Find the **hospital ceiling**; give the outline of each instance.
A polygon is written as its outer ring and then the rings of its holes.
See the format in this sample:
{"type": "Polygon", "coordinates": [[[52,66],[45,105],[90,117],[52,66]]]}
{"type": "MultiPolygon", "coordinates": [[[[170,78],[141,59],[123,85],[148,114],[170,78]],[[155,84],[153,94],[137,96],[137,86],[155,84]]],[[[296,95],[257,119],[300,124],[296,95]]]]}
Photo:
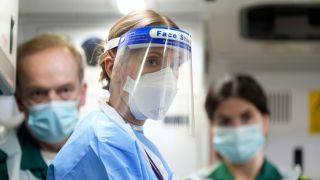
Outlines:
{"type": "MultiPolygon", "coordinates": [[[[252,41],[241,37],[239,31],[240,31],[239,12],[243,7],[259,4],[268,3],[320,3],[320,0],[216,0],[212,1],[208,0],[146,0],[147,4],[147,8],[156,10],[171,16],[172,14],[182,16],[187,18],[194,17],[201,17],[206,24],[208,52],[210,52],[211,59],[218,60],[229,60],[243,65],[248,64],[255,66],[260,65],[267,68],[269,64],[278,66],[282,65],[287,67],[289,62],[293,69],[304,67],[308,70],[311,69],[319,69],[320,65],[319,59],[320,55],[319,51],[320,47],[319,42],[298,42],[292,43],[280,42],[252,41]],[[261,62],[266,63],[261,65],[261,62]]],[[[111,17],[120,15],[116,4],[116,0],[20,0],[20,14],[25,15],[32,15],[31,19],[40,14],[59,14],[66,15],[107,14],[111,17]]]]}
{"type": "MultiPolygon", "coordinates": [[[[50,14],[56,13],[75,14],[86,14],[84,13],[93,14],[119,14],[116,3],[116,0],[20,0],[20,8],[19,10],[21,14],[43,14],[41,13],[50,14]]],[[[146,0],[147,8],[154,9],[166,13],[199,13],[204,11],[206,3],[211,3],[204,0],[146,0]]]]}
{"type": "MultiPolygon", "coordinates": [[[[256,4],[271,3],[301,3],[305,2],[318,3],[320,2],[319,0],[145,0],[148,9],[154,9],[160,12],[168,14],[188,14],[199,15],[203,17],[207,17],[214,16],[218,14],[233,15],[242,7],[256,4]]],[[[115,15],[119,14],[117,6],[116,0],[20,0],[19,9],[20,14],[89,14],[110,14],[115,15]]]]}

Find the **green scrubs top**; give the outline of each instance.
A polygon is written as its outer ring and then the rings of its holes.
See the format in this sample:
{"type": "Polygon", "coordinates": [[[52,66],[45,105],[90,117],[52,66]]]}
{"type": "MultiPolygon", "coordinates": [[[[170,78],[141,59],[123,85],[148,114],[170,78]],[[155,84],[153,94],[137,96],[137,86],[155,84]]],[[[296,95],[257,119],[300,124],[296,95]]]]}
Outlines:
{"type": "MultiPolygon", "coordinates": [[[[282,179],[282,176],[276,168],[270,162],[265,159],[262,167],[257,177],[256,176],[256,180],[278,180],[282,179]]],[[[214,170],[208,177],[209,179],[216,180],[233,180],[235,179],[231,173],[228,169],[224,161],[218,167],[214,169],[214,170]]]]}
{"type": "Polygon", "coordinates": [[[40,148],[37,143],[32,137],[24,124],[22,124],[19,128],[17,134],[18,139],[20,144],[22,153],[21,162],[21,167],[20,165],[21,170],[27,170],[31,172],[34,176],[40,179],[46,179],[47,171],[48,167],[43,158],[40,151],[40,148]]]}
{"type": "Polygon", "coordinates": [[[7,157],[8,157],[6,153],[4,151],[0,150],[0,179],[3,180],[9,180],[9,178],[8,174],[6,160],[7,162],[7,157]]]}

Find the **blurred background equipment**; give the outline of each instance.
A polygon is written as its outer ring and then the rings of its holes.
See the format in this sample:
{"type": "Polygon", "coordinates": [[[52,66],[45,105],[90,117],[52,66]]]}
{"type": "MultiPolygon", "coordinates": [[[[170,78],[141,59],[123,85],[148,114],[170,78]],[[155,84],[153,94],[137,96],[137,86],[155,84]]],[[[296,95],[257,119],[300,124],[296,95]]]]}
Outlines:
{"type": "Polygon", "coordinates": [[[16,77],[16,59],[18,24],[18,0],[2,0],[0,3],[0,152],[2,157],[2,161],[6,163],[7,167],[1,166],[2,171],[1,178],[8,179],[20,179],[19,176],[21,152],[15,133],[14,128],[21,124],[25,114],[20,113],[17,106],[14,96],[16,77]]]}
{"type": "Polygon", "coordinates": [[[90,37],[84,41],[81,46],[84,50],[86,56],[87,64],[91,66],[93,66],[97,65],[99,58],[99,56],[101,53],[102,44],[103,40],[99,38],[95,37],[90,37]]]}
{"type": "Polygon", "coordinates": [[[1,18],[0,25],[0,95],[9,94],[13,94],[15,87],[15,81],[16,55],[17,37],[18,15],[18,0],[4,0],[0,2],[0,20],[1,18]]]}
{"type": "Polygon", "coordinates": [[[303,148],[301,147],[296,147],[294,150],[294,158],[293,167],[297,165],[299,165],[303,173],[304,168],[303,159],[303,148]]]}

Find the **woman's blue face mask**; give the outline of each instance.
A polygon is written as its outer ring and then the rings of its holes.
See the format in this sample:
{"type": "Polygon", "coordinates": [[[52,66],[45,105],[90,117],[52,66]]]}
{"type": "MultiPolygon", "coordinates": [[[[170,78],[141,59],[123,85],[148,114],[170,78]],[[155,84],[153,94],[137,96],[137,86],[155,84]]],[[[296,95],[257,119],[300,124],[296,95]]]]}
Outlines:
{"type": "Polygon", "coordinates": [[[265,142],[265,139],[262,128],[262,123],[257,123],[255,124],[246,125],[235,127],[217,127],[214,132],[213,144],[217,152],[222,155],[222,157],[230,161],[235,164],[243,164],[253,159],[258,152],[261,151],[265,142]]]}
{"type": "Polygon", "coordinates": [[[78,111],[77,107],[79,103],[78,101],[63,101],[59,102],[54,102],[36,105],[29,108],[29,113],[28,120],[27,124],[33,136],[46,143],[53,144],[58,143],[66,139],[73,131],[78,119],[78,111]]]}

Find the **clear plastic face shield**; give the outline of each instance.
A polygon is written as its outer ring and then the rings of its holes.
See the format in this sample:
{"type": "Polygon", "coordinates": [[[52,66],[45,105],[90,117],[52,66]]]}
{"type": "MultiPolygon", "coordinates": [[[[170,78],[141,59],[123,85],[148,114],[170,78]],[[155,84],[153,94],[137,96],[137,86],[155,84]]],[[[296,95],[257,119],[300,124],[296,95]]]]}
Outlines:
{"type": "Polygon", "coordinates": [[[165,116],[188,118],[188,122],[193,121],[193,105],[191,49],[191,37],[188,33],[178,29],[163,27],[150,26],[136,29],[130,31],[118,38],[112,40],[108,42],[106,50],[118,47],[111,77],[111,96],[117,96],[119,102],[124,102],[135,119],[142,120],[150,119],[157,120],[164,119],[165,116]]]}

